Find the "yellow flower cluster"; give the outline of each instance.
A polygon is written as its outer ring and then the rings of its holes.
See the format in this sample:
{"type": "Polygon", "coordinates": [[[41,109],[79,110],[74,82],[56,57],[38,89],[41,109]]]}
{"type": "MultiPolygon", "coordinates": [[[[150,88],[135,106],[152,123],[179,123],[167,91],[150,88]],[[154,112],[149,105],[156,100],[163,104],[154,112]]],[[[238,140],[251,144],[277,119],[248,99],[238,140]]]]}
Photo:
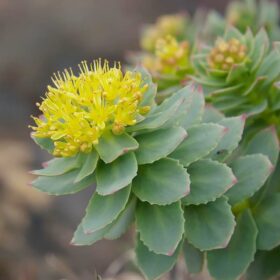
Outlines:
{"type": "Polygon", "coordinates": [[[186,24],[187,19],[185,15],[179,14],[175,14],[173,15],[164,15],[158,18],[155,24],[148,27],[144,30],[143,35],[141,39],[141,47],[145,50],[150,51],[154,51],[156,46],[156,43],[158,39],[166,37],[167,35],[171,35],[175,37],[182,36],[184,35],[184,32],[186,28],[186,24]]]}
{"type": "Polygon", "coordinates": [[[169,35],[164,38],[158,39],[156,43],[156,47],[155,56],[147,55],[143,60],[143,65],[152,72],[155,72],[163,74],[175,74],[180,69],[184,68],[184,69],[189,67],[189,45],[187,41],[179,42],[173,37],[169,35]]]}
{"type": "Polygon", "coordinates": [[[30,126],[35,131],[34,136],[38,138],[51,138],[54,142],[54,156],[61,157],[67,157],[75,155],[80,151],[86,153],[90,152],[101,136],[106,130],[110,130],[115,134],[122,134],[126,126],[130,126],[135,124],[140,114],[146,114],[149,110],[149,106],[140,107],[140,104],[148,85],[143,85],[141,73],[128,71],[123,75],[120,64],[116,64],[111,69],[107,60],[103,64],[100,59],[89,65],[85,62],[79,65],[80,71],[79,75],[74,75],[71,69],[55,75],[53,79],[54,86],[48,86],[46,97],[41,104],[37,104],[43,113],[43,118],[33,118],[37,126],[30,126]]]}
{"type": "Polygon", "coordinates": [[[218,40],[215,46],[211,51],[207,59],[209,66],[213,69],[218,70],[229,71],[232,67],[233,65],[243,63],[246,59],[246,53],[247,49],[245,45],[241,44],[241,42],[234,38],[227,41],[222,40],[218,40]]]}

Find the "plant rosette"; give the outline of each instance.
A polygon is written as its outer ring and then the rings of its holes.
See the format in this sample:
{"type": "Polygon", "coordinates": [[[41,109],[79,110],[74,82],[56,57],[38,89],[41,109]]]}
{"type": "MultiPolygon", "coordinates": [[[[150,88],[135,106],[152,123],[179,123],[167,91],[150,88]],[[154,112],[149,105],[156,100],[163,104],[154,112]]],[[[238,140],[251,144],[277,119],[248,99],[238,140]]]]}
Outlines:
{"type": "Polygon", "coordinates": [[[226,32],[223,38],[218,39],[215,46],[211,47],[203,47],[194,55],[193,60],[196,73],[192,78],[196,81],[203,85],[207,101],[213,104],[214,106],[227,115],[236,115],[244,113],[248,116],[257,115],[257,119],[267,125],[274,124],[279,128],[279,109],[280,103],[278,82],[280,75],[280,65],[279,44],[275,41],[272,50],[266,33],[262,28],[254,37],[249,28],[245,34],[241,34],[237,29],[230,27],[226,32]]]}
{"type": "MultiPolygon", "coordinates": [[[[194,252],[201,262],[204,252],[226,247],[239,230],[239,220],[235,221],[234,210],[237,204],[249,198],[262,187],[270,173],[272,164],[267,156],[258,151],[239,157],[230,158],[242,137],[245,120],[244,116],[226,118],[213,108],[204,106],[204,96],[200,88],[193,85],[186,86],[158,105],[154,101],[156,88],[147,72],[142,69],[122,73],[120,66],[116,65],[111,69],[106,61],[103,66],[101,61],[95,61],[92,65],[82,64],[79,75],[74,75],[71,69],[55,76],[54,87],[49,87],[45,98],[39,106],[44,116],[35,119],[33,140],[56,157],[44,164],[44,169],[32,171],[38,178],[33,181],[32,185],[39,190],[54,195],[72,194],[89,187],[95,189],[85,211],[85,215],[75,233],[71,243],[75,245],[90,245],[101,239],[118,239],[135,222],[137,234],[136,254],[138,266],[148,279],[155,279],[172,268],[184,248],[191,247],[192,249],[185,251],[186,260],[190,259],[189,252],[194,252]],[[230,159],[231,168],[226,164],[230,159]],[[256,170],[261,170],[256,174],[252,173],[256,170]]],[[[247,225],[246,219],[251,219],[250,210],[244,208],[248,214],[240,220],[247,225]]],[[[250,258],[246,258],[241,268],[248,265],[250,258]]],[[[211,268],[216,265],[214,257],[211,268]]]]}

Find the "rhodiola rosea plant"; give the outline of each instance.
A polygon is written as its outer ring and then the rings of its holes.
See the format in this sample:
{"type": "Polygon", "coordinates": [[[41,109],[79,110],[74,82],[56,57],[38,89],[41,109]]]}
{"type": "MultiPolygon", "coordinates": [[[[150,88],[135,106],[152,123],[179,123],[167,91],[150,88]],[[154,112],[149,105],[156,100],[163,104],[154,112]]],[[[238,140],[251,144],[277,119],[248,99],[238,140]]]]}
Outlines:
{"type": "MultiPolygon", "coordinates": [[[[91,64],[81,63],[79,74],[74,74],[71,69],[56,75],[53,80],[54,85],[48,87],[46,96],[38,106],[44,115],[35,119],[32,137],[36,143],[53,155],[55,158],[44,164],[44,168],[33,172],[38,178],[32,183],[35,188],[53,195],[73,194],[88,187],[92,187],[93,193],[85,210],[85,215],[75,231],[71,244],[76,245],[90,245],[101,239],[115,239],[121,236],[131,225],[135,225],[135,248],[137,264],[139,268],[148,279],[156,279],[168,271],[175,265],[178,258],[183,254],[190,272],[200,272],[206,256],[208,269],[215,279],[233,279],[242,275],[254,258],[257,246],[272,246],[278,241],[268,237],[266,218],[256,212],[252,197],[262,188],[272,171],[278,156],[278,142],[272,129],[258,134],[249,141],[246,146],[239,147],[243,132],[246,116],[225,117],[213,107],[205,106],[203,93],[201,87],[194,84],[188,85],[173,93],[161,103],[156,102],[156,87],[148,73],[140,68],[130,71],[123,72],[119,64],[110,67],[108,62],[98,60],[91,64]],[[263,143],[270,140],[269,150],[263,143]]],[[[278,202],[267,202],[268,206],[278,202]]]]}

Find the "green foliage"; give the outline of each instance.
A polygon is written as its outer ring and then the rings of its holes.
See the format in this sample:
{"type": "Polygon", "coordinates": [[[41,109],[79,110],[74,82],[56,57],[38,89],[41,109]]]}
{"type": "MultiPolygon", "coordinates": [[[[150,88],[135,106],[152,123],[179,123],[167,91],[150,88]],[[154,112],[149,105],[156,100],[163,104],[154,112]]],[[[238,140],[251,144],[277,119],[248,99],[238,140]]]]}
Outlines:
{"type": "Polygon", "coordinates": [[[250,212],[247,210],[242,213],[237,220],[237,225],[235,229],[234,233],[227,247],[223,249],[214,250],[207,253],[207,259],[209,271],[212,276],[216,279],[226,280],[227,279],[238,279],[246,270],[251,262],[253,261],[256,248],[257,228],[250,212]]]}
{"type": "Polygon", "coordinates": [[[203,251],[226,247],[233,233],[235,225],[235,220],[230,207],[225,197],[221,197],[214,201],[207,204],[201,205],[186,206],[185,211],[185,234],[189,242],[197,248],[203,251]]]}
{"type": "MultiPolygon", "coordinates": [[[[142,74],[142,81],[148,88],[141,105],[152,109],[145,115],[139,115],[135,124],[128,127],[118,136],[108,130],[104,133],[90,154],[79,153],[75,157],[51,159],[43,169],[32,171],[38,178],[32,183],[35,188],[53,195],[71,194],[95,185],[96,189],[89,202],[85,215],[74,234],[72,245],[90,245],[102,239],[116,239],[126,232],[135,221],[137,265],[148,280],[157,279],[172,268],[183,253],[189,273],[198,273],[202,270],[205,256],[208,270],[213,278],[219,280],[235,280],[246,274],[247,279],[266,280],[280,272],[280,256],[279,252],[280,236],[279,217],[280,209],[280,164],[279,155],[280,115],[280,43],[272,42],[272,38],[280,38],[279,28],[277,22],[279,17],[276,4],[265,1],[233,1],[227,10],[225,18],[215,12],[204,13],[200,11],[192,19],[188,18],[189,28],[183,28],[187,32],[173,35],[181,42],[188,40],[190,48],[190,69],[176,69],[176,75],[160,75],[152,77],[147,71],[139,66],[136,70],[142,74]],[[223,66],[215,56],[222,53],[223,66]],[[235,46],[241,54],[244,59],[239,61],[235,46]],[[220,41],[214,46],[217,34],[220,41]],[[158,81],[159,92],[153,81],[158,81]],[[219,42],[227,43],[225,48],[219,42]],[[190,81],[186,87],[182,85],[190,81]],[[231,26],[225,27],[230,22],[231,26]]],[[[55,147],[49,138],[33,138],[38,145],[51,153],[55,147]]],[[[137,59],[142,59],[147,53],[141,53],[137,59]]],[[[153,47],[147,55],[155,55],[153,47]]],[[[173,21],[167,18],[166,27],[173,21]]]]}

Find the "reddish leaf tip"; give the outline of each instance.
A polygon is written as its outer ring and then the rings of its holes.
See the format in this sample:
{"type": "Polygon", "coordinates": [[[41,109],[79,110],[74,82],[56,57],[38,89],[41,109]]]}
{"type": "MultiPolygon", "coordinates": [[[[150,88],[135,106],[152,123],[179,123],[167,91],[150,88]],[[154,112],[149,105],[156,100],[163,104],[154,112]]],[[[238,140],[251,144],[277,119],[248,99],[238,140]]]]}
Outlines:
{"type": "Polygon", "coordinates": [[[241,115],[241,119],[244,123],[246,121],[247,117],[247,115],[245,113],[241,115]]]}
{"type": "Polygon", "coordinates": [[[42,166],[45,168],[48,167],[49,163],[48,165],[48,162],[42,162],[42,166]]]}

